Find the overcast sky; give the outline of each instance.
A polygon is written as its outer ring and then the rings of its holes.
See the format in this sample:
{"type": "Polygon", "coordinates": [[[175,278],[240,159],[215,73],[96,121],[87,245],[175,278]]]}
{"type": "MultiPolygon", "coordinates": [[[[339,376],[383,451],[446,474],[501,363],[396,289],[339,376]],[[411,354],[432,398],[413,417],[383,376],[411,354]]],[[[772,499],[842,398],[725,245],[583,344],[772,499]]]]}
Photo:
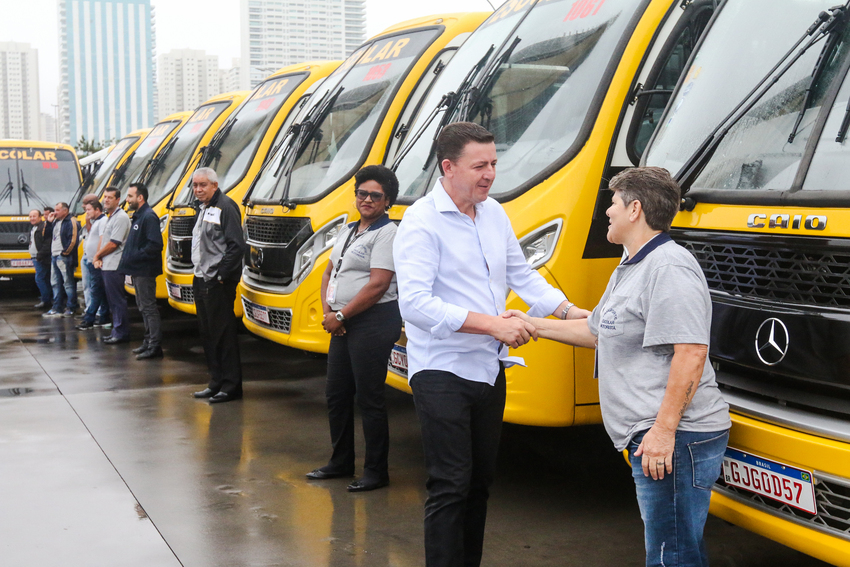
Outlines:
{"type": "MultiPolygon", "coordinates": [[[[198,0],[151,0],[156,9],[156,28],[157,54],[180,48],[204,49],[208,54],[218,55],[220,67],[229,67],[232,59],[240,57],[239,18],[239,0],[221,0],[215,3],[209,3],[198,0]]],[[[58,17],[57,0],[26,0],[13,3],[7,0],[3,16],[0,20],[0,41],[27,42],[37,49],[39,57],[40,103],[43,112],[53,114],[52,105],[57,103],[56,92],[59,83],[58,32],[58,17]]],[[[367,36],[375,35],[390,25],[412,18],[443,12],[476,11],[492,11],[488,0],[430,0],[426,3],[402,0],[367,0],[367,36]]],[[[504,0],[489,0],[495,7],[504,0]]]]}

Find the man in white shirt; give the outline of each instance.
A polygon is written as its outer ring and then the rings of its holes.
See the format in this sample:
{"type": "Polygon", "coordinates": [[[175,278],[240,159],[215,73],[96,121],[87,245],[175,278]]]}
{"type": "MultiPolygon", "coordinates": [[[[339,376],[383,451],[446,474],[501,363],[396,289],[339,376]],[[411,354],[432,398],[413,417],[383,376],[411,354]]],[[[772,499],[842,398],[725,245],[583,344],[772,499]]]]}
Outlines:
{"type": "Polygon", "coordinates": [[[516,348],[536,337],[534,327],[503,317],[508,289],[514,290],[530,307],[529,314],[575,318],[585,317],[590,313],[572,305],[561,291],[551,287],[539,273],[529,268],[503,207],[487,196],[495,178],[496,150],[493,135],[479,125],[460,122],[445,127],[437,140],[437,161],[444,176],[437,181],[432,192],[413,205],[404,215],[394,244],[394,259],[398,281],[400,309],[405,322],[410,380],[421,428],[428,476],[425,515],[426,566],[431,567],[480,565],[489,489],[494,476],[506,392],[504,367],[520,361],[508,355],[508,347],[516,348]]]}

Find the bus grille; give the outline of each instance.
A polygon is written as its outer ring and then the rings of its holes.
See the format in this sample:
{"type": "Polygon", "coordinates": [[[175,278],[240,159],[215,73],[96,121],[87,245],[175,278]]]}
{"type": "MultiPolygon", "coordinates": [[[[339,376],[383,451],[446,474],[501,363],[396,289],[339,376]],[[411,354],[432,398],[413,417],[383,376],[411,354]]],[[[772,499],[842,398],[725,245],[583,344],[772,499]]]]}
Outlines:
{"type": "Polygon", "coordinates": [[[0,225],[0,249],[5,250],[27,250],[29,246],[30,236],[32,225],[28,222],[2,222],[0,225]]]}
{"type": "Polygon", "coordinates": [[[721,478],[715,486],[715,490],[735,497],[749,503],[754,507],[781,516],[792,518],[800,522],[812,525],[828,533],[850,540],[850,479],[825,478],[815,473],[815,500],[817,508],[817,513],[813,515],[785,504],[748,491],[729,486],[721,478]]]}
{"type": "Polygon", "coordinates": [[[169,227],[170,235],[176,237],[191,237],[197,216],[193,215],[191,216],[171,216],[169,223],[169,227]]]}
{"type": "Polygon", "coordinates": [[[703,270],[710,289],[738,296],[792,304],[850,309],[850,243],[813,238],[774,235],[763,237],[751,234],[715,233],[699,233],[673,229],[671,236],[695,256],[703,270]]]}
{"type": "Polygon", "coordinates": [[[4,222],[0,224],[0,233],[23,233],[29,235],[33,226],[28,222],[4,222]]]}
{"type": "Polygon", "coordinates": [[[269,307],[261,308],[242,296],[243,307],[243,311],[247,318],[254,323],[264,327],[273,329],[286,334],[290,334],[292,318],[292,311],[289,309],[277,309],[269,307]],[[254,309],[257,308],[263,309],[267,313],[269,322],[267,323],[256,316],[254,309]]]}
{"type": "Polygon", "coordinates": [[[249,216],[246,220],[246,224],[249,240],[257,243],[281,245],[286,246],[305,230],[309,232],[311,228],[310,218],[276,217],[265,217],[249,216]]]}

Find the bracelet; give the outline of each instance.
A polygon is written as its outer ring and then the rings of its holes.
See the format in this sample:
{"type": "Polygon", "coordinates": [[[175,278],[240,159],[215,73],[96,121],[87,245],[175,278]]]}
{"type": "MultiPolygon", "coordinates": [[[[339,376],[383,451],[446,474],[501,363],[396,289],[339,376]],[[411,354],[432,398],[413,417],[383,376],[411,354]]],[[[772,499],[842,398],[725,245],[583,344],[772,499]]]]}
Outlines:
{"type": "Polygon", "coordinates": [[[566,320],[569,311],[574,305],[574,303],[573,303],[568,300],[567,299],[567,304],[562,311],[561,316],[561,320],[566,320]]]}

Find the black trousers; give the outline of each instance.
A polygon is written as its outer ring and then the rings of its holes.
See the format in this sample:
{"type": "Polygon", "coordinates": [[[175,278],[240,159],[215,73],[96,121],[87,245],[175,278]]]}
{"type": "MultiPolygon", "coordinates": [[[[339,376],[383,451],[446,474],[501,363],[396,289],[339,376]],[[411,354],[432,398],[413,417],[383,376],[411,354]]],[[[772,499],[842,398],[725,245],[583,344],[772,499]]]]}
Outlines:
{"type": "Polygon", "coordinates": [[[427,473],[424,531],[427,567],[478,567],[481,561],[489,491],[494,478],[506,396],[505,372],[502,367],[494,385],[469,381],[445,371],[428,370],[417,372],[410,381],[416,410],[421,427],[427,473]]]}
{"type": "Polygon", "coordinates": [[[365,458],[363,480],[378,481],[388,479],[389,432],[384,392],[388,361],[393,345],[400,335],[402,323],[397,301],[375,305],[345,322],[346,335],[332,337],[328,355],[328,372],[326,390],[333,453],[326,470],[347,474],[353,473],[355,465],[354,424],[354,405],[356,401],[361,413],[365,443],[365,458]]]}
{"type": "Polygon", "coordinates": [[[241,360],[237,334],[238,324],[233,309],[238,281],[226,281],[222,283],[215,281],[206,282],[201,278],[195,277],[193,281],[194,297],[200,333],[209,370],[211,376],[208,387],[215,392],[222,391],[229,394],[242,395],[242,377],[241,360]]]}

